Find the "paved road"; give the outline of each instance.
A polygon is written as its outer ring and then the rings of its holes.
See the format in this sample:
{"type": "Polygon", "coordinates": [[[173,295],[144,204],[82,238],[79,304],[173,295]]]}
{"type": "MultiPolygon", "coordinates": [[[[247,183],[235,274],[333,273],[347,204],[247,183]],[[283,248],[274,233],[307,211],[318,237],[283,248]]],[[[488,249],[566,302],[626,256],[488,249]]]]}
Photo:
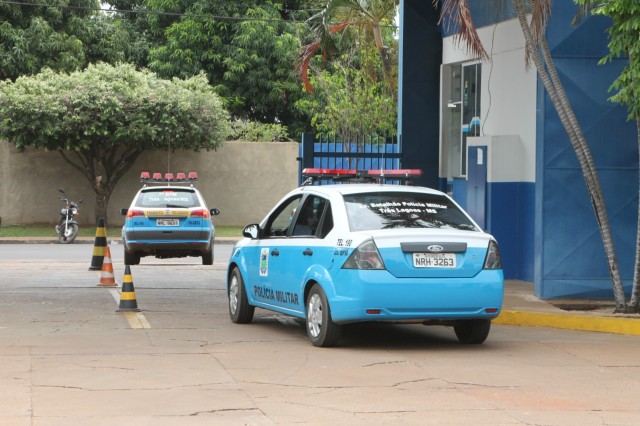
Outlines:
{"type": "MultiPolygon", "coordinates": [[[[232,246],[218,246],[214,266],[201,266],[198,259],[165,260],[145,259],[131,270],[140,313],[118,313],[119,289],[98,287],[100,272],[89,271],[92,245],[0,245],[0,425],[118,425],[304,424],[595,425],[637,425],[640,420],[640,360],[640,339],[636,336],[495,325],[487,342],[480,346],[459,345],[451,329],[410,325],[360,325],[347,328],[340,348],[319,349],[308,344],[302,322],[258,309],[252,325],[232,325],[228,319],[223,273],[232,246]]],[[[111,246],[116,280],[121,283],[123,272],[121,246],[111,246]]]]}

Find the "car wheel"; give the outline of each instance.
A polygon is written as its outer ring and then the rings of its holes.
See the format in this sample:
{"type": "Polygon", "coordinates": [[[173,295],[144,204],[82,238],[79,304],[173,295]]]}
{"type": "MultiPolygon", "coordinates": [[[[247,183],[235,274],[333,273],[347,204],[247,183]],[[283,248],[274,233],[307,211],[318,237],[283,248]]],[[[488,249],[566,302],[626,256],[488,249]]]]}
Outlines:
{"type": "Polygon", "coordinates": [[[124,250],[124,264],[127,265],[138,265],[140,262],[140,255],[137,253],[132,253],[126,250],[126,247],[124,250]]]}
{"type": "Polygon", "coordinates": [[[328,347],[335,346],[341,334],[341,326],[332,321],[331,316],[330,307],[325,294],[320,285],[316,284],[311,289],[307,301],[306,323],[308,336],[312,344],[319,347],[328,347]]]}
{"type": "Polygon", "coordinates": [[[213,246],[212,244],[210,250],[202,254],[202,264],[205,265],[213,265],[214,254],[213,251],[213,246]]]}
{"type": "Polygon", "coordinates": [[[489,335],[491,324],[491,320],[485,319],[476,319],[474,320],[458,320],[454,325],[454,330],[457,337],[460,342],[466,344],[480,344],[484,342],[489,335]]]}
{"type": "Polygon", "coordinates": [[[231,275],[230,279],[228,292],[230,317],[232,322],[241,324],[250,323],[253,317],[255,308],[253,306],[249,305],[243,280],[240,272],[238,268],[234,268],[231,275]]]}

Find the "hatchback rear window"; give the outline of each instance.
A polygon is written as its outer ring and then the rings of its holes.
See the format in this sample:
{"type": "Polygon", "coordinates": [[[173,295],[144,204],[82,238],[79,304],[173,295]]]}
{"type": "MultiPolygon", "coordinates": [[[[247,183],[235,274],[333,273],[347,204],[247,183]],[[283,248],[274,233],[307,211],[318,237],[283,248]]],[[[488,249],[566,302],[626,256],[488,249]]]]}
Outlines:
{"type": "Polygon", "coordinates": [[[344,195],[344,199],[351,231],[358,231],[399,228],[435,228],[480,231],[457,206],[444,196],[434,194],[399,192],[366,192],[368,193],[344,195]]]}
{"type": "Polygon", "coordinates": [[[136,207],[167,208],[182,208],[199,207],[200,205],[198,198],[193,190],[183,189],[167,189],[155,188],[148,191],[144,191],[140,193],[136,202],[136,207]]]}

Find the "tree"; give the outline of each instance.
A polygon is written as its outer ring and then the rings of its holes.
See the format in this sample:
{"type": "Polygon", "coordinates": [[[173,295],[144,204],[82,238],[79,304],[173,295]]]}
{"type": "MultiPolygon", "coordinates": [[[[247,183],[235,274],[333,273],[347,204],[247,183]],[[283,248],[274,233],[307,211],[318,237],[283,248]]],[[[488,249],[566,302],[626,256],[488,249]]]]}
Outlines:
{"type": "Polygon", "coordinates": [[[338,135],[342,137],[349,135],[361,135],[360,141],[366,136],[395,134],[397,123],[397,106],[392,94],[384,81],[380,76],[383,72],[381,63],[373,51],[369,49],[361,53],[356,64],[349,55],[344,55],[338,60],[334,61],[329,69],[315,73],[313,78],[314,84],[318,89],[315,96],[311,99],[302,100],[297,103],[298,107],[308,112],[312,117],[312,123],[318,132],[338,135]]]}
{"type": "Polygon", "coordinates": [[[145,0],[144,7],[155,12],[166,12],[174,15],[151,14],[147,15],[148,32],[155,38],[149,54],[149,67],[164,78],[178,77],[186,78],[204,71],[214,89],[223,99],[232,116],[237,119],[281,124],[287,126],[292,137],[308,129],[308,118],[293,106],[303,95],[298,78],[293,68],[300,46],[299,32],[305,30],[305,26],[285,21],[294,13],[289,10],[285,10],[281,1],[245,0],[239,1],[217,0],[199,0],[188,2],[173,0],[145,0]]]}
{"type": "Polygon", "coordinates": [[[228,114],[202,74],[185,80],[162,80],[149,71],[137,71],[130,65],[113,66],[101,63],[70,74],[60,73],[47,69],[32,77],[20,77],[15,82],[5,81],[0,83],[0,139],[8,140],[18,148],[32,147],[58,151],[67,163],[82,173],[92,186],[96,194],[95,209],[97,218],[104,218],[107,223],[107,207],[111,194],[119,180],[144,150],[214,150],[222,144],[227,132],[228,114]]]}
{"type": "MultiPolygon", "coordinates": [[[[526,54],[527,64],[533,61],[539,77],[557,112],[564,128],[567,133],[580,165],[596,217],[602,239],[609,270],[616,307],[614,312],[626,312],[626,301],[606,208],[598,175],[589,147],[559,78],[547,44],[544,32],[551,5],[551,0],[513,0],[516,12],[526,43],[526,54]],[[530,11],[531,21],[526,17],[530,11]]],[[[476,31],[468,5],[468,0],[442,0],[442,20],[450,20],[458,31],[458,36],[467,46],[472,53],[484,59],[489,59],[476,31]]],[[[436,5],[440,4],[440,0],[433,0],[436,5]]]]}
{"type": "Polygon", "coordinates": [[[389,47],[390,38],[384,36],[383,27],[393,21],[398,3],[398,0],[329,0],[323,10],[310,18],[308,22],[312,29],[314,38],[312,42],[303,47],[302,59],[299,67],[301,76],[308,91],[314,90],[308,79],[308,70],[311,59],[318,50],[322,51],[324,61],[330,55],[335,54],[338,49],[334,37],[336,33],[343,33],[351,28],[359,28],[364,30],[364,38],[375,45],[384,71],[384,78],[388,86],[393,90],[394,98],[397,98],[397,75],[394,71],[398,68],[391,65],[396,62],[394,53],[389,47]]]}
{"type": "Polygon", "coordinates": [[[99,2],[95,0],[58,0],[55,5],[41,0],[22,5],[11,3],[0,3],[0,79],[8,78],[14,80],[19,76],[32,75],[47,67],[55,71],[64,71],[69,72],[84,68],[87,64],[102,61],[114,64],[118,62],[132,61],[144,54],[144,44],[139,43],[135,32],[117,20],[91,9],[99,9],[99,2]]]}
{"type": "MultiPolygon", "coordinates": [[[[583,12],[590,12],[595,15],[609,16],[613,20],[608,32],[610,53],[601,60],[601,64],[607,63],[618,57],[628,57],[628,62],[621,72],[620,76],[614,81],[610,90],[617,92],[609,99],[627,107],[629,111],[629,120],[635,120],[638,131],[638,146],[640,155],[640,4],[635,0],[609,0],[594,2],[587,0],[574,0],[584,8],[583,12]]],[[[634,276],[630,302],[627,307],[627,312],[640,312],[640,185],[639,183],[638,206],[638,216],[634,276]]]]}

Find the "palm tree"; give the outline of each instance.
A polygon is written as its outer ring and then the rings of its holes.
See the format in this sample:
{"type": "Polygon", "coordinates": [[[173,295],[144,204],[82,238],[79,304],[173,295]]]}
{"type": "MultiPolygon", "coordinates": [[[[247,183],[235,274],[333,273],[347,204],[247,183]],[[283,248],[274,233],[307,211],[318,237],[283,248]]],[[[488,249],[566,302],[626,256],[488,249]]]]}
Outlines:
{"type": "MultiPolygon", "coordinates": [[[[614,312],[626,312],[626,302],[607,212],[597,171],[588,145],[562,85],[549,50],[544,32],[551,7],[551,0],[513,0],[517,16],[526,41],[526,56],[527,66],[532,61],[543,84],[560,118],[562,124],[569,137],[582,171],[598,224],[608,264],[616,307],[614,312]],[[530,12],[531,20],[526,17],[530,12]]],[[[490,59],[481,43],[472,19],[467,0],[443,0],[441,20],[451,22],[459,31],[457,35],[467,46],[470,51],[483,59],[490,59]]],[[[437,6],[439,0],[433,0],[437,6]]]]}
{"type": "Polygon", "coordinates": [[[318,50],[322,51],[323,59],[337,50],[333,36],[337,33],[354,26],[365,29],[365,33],[374,43],[383,66],[384,77],[390,87],[394,92],[394,98],[397,98],[397,88],[393,78],[391,61],[388,53],[388,49],[385,45],[382,30],[384,23],[392,21],[398,4],[398,0],[329,0],[322,11],[314,15],[307,21],[314,33],[314,41],[303,47],[302,58],[299,68],[301,77],[308,92],[313,92],[313,88],[308,79],[308,69],[311,58],[315,55],[318,50]]]}

